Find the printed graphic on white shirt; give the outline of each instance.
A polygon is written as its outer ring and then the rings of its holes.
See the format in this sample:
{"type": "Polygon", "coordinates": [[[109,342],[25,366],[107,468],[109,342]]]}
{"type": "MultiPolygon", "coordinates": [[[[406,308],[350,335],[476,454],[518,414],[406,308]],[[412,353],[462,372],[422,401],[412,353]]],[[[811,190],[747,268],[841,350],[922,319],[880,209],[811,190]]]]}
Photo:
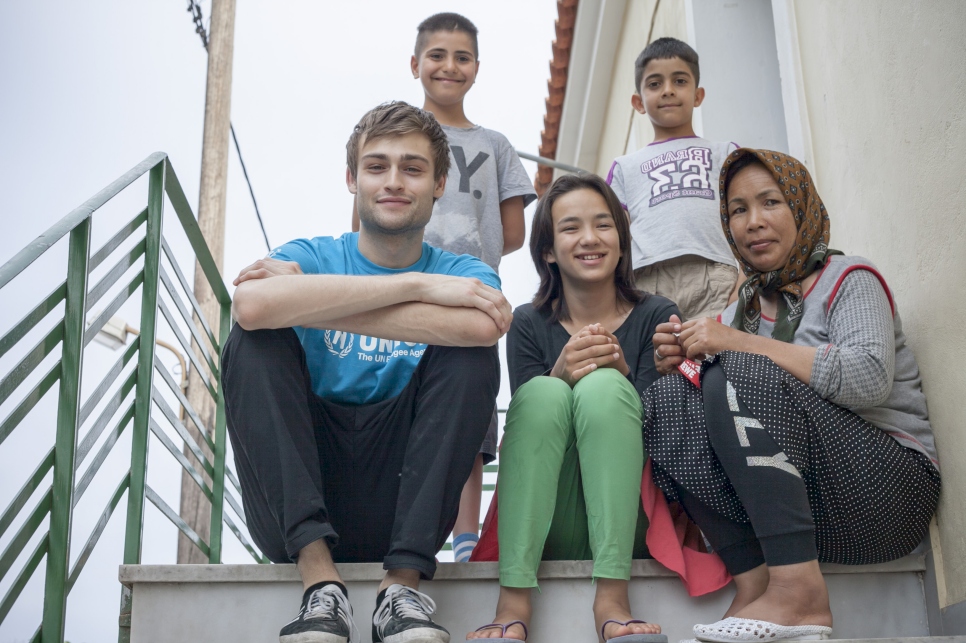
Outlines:
{"type": "Polygon", "coordinates": [[[715,194],[711,186],[712,153],[710,149],[703,147],[689,147],[681,150],[670,151],[647,160],[641,166],[641,172],[653,181],[649,206],[653,207],[661,203],[678,198],[691,197],[714,200],[715,194]]]}

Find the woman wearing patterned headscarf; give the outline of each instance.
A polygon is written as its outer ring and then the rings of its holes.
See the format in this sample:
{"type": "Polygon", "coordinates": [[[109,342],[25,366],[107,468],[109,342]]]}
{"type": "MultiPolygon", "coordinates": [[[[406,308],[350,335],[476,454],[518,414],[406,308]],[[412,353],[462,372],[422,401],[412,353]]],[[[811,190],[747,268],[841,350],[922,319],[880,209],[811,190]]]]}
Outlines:
{"type": "Polygon", "coordinates": [[[818,563],[867,564],[889,561],[909,554],[925,536],[941,490],[936,453],[915,358],[907,345],[891,292],[871,262],[829,250],[829,217],[803,165],[786,154],[739,148],[722,165],[720,184],[722,226],[745,277],[738,299],[716,320],[708,318],[659,325],[653,340],[657,370],[669,374],[687,358],[701,362],[700,388],[678,373],[661,379],[644,393],[644,438],[655,481],[669,500],[681,502],[735,578],[737,594],[723,621],[693,628],[697,639],[723,642],[830,636],[832,620],[827,591],[818,563]]]}

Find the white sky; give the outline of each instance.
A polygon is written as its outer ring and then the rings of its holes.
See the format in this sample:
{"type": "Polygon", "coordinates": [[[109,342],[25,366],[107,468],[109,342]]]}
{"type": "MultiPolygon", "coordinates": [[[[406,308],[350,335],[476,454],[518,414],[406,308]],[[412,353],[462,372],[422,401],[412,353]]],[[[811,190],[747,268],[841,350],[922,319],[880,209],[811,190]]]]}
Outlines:
{"type": "MultiPolygon", "coordinates": [[[[553,0],[468,2],[460,0],[408,3],[368,0],[357,2],[238,2],[236,24],[232,116],[272,245],[298,237],[339,234],[349,229],[351,200],[344,183],[345,143],[353,125],[366,110],[390,98],[421,104],[421,88],[408,69],[417,23],[430,14],[446,10],[462,12],[480,27],[481,68],[478,81],[466,99],[469,119],[500,131],[518,148],[535,154],[542,126],[555,8],[553,0]]],[[[31,1],[0,1],[0,222],[0,264],[89,197],[157,149],[167,152],[194,209],[197,203],[207,59],[182,0],[31,1]]],[[[115,575],[123,536],[123,501],[69,600],[67,639],[74,642],[114,640],[119,590],[115,575]]],[[[0,446],[0,512],[51,445],[51,409],[43,408],[0,446]]],[[[236,156],[231,151],[225,269],[228,276],[266,252],[236,156]]],[[[0,295],[0,335],[55,285],[64,262],[56,258],[39,264],[0,295]]],[[[75,512],[75,551],[80,548],[126,465],[123,438],[99,477],[75,512]]],[[[0,643],[28,640],[39,622],[42,567],[0,629],[0,643]]],[[[515,307],[531,298],[537,278],[525,249],[504,259],[501,270],[508,298],[515,307]]],[[[174,562],[175,531],[149,506],[145,523],[144,562],[174,562]]],[[[154,443],[148,480],[177,508],[178,465],[154,443]]],[[[145,204],[143,186],[95,222],[93,247],[97,247],[120,221],[128,219],[145,204]]],[[[101,373],[119,356],[93,343],[85,353],[86,368],[101,373]]],[[[238,546],[226,550],[226,561],[247,562],[238,546]]],[[[136,308],[124,307],[129,322],[137,326],[136,308]]],[[[0,362],[0,376],[13,365],[9,356],[0,362]]],[[[0,538],[0,550],[8,545],[15,528],[0,538]]],[[[13,408],[9,402],[0,408],[0,420],[13,408]]],[[[505,373],[501,404],[509,398],[505,373]]],[[[0,597],[10,585],[9,578],[0,584],[0,597]]],[[[211,1],[201,3],[207,20],[211,1]]],[[[523,163],[532,177],[536,166],[523,163]]],[[[12,568],[19,572],[26,554],[12,568]]]]}

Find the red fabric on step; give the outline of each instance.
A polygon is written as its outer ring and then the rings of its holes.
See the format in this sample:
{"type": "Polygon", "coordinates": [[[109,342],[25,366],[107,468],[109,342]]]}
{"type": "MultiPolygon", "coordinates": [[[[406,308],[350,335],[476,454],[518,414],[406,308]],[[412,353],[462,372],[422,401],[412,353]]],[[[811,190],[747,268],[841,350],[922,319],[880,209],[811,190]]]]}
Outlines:
{"type": "MultiPolygon", "coordinates": [[[[704,552],[701,533],[679,505],[669,506],[663,492],[654,485],[651,475],[651,460],[647,459],[642,479],[641,496],[643,507],[649,521],[646,542],[652,557],[667,568],[677,573],[690,596],[698,596],[718,590],[730,582],[731,578],[717,554],[704,552]]],[[[499,561],[497,491],[494,495],[485,518],[479,542],[476,546],[471,557],[470,562],[499,561]]]]}

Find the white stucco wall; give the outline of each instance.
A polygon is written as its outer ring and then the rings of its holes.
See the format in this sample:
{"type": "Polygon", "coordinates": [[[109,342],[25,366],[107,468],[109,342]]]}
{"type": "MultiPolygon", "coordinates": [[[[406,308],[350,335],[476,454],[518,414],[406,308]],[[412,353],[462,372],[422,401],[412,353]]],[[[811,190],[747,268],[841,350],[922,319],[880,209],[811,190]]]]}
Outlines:
{"type": "Polygon", "coordinates": [[[707,91],[702,107],[703,137],[713,141],[733,141],[743,146],[788,152],[788,146],[771,0],[742,0],[738,2],[722,2],[718,0],[693,0],[694,46],[700,57],[701,86],[707,91]]]}
{"type": "Polygon", "coordinates": [[[944,486],[939,516],[945,585],[939,592],[946,605],[966,601],[966,370],[961,361],[966,352],[966,179],[966,2],[958,0],[909,1],[905,0],[796,0],[795,6],[805,90],[815,156],[815,183],[831,214],[833,247],[869,258],[879,266],[894,291],[908,339],[918,358],[939,450],[944,486]]]}

